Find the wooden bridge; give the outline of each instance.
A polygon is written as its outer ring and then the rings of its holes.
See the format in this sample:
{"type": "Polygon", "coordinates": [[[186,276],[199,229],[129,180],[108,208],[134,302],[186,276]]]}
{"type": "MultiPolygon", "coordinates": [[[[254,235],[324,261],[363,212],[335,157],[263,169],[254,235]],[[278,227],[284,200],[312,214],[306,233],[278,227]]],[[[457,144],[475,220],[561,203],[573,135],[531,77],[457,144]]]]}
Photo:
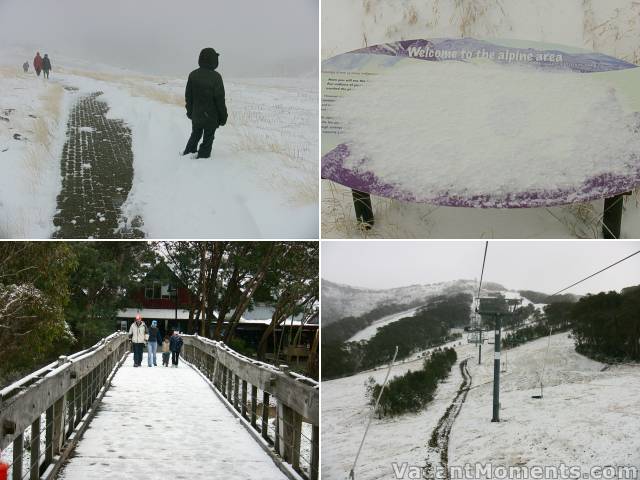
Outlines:
{"type": "Polygon", "coordinates": [[[135,479],[157,478],[208,479],[212,478],[317,480],[319,459],[319,387],[317,382],[289,371],[286,366],[276,367],[244,357],[223,344],[196,336],[183,336],[184,345],[179,368],[163,367],[158,353],[158,367],[148,368],[145,357],[142,368],[133,368],[128,335],[116,332],[89,349],[58,360],[0,391],[0,446],[3,462],[9,464],[8,478],[13,480],[110,478],[135,479]]]}

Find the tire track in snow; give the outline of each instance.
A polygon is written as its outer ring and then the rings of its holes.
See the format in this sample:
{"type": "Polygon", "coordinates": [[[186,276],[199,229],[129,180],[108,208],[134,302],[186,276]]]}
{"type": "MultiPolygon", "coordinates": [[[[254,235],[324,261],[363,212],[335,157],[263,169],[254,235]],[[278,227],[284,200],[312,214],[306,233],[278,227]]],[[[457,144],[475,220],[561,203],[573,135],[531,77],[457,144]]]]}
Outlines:
{"type": "Polygon", "coordinates": [[[434,429],[430,438],[428,446],[427,458],[425,470],[426,478],[436,478],[436,468],[445,473],[445,477],[438,476],[437,478],[445,478],[449,480],[448,461],[448,453],[450,433],[454,423],[461,410],[466,398],[471,385],[472,379],[467,366],[468,358],[459,363],[460,370],[463,380],[458,389],[456,395],[434,429]]]}

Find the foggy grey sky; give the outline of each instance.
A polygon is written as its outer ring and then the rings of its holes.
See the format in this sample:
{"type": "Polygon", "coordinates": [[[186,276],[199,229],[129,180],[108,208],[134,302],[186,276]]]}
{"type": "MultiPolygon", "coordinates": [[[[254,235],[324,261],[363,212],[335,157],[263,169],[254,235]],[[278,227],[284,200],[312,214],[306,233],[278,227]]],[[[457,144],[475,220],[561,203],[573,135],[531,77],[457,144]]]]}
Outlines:
{"type": "Polygon", "coordinates": [[[197,67],[198,52],[204,47],[212,47],[221,53],[221,72],[231,76],[266,76],[285,73],[303,74],[316,71],[318,60],[318,0],[42,0],[0,0],[0,45],[22,46],[50,53],[53,59],[53,52],[84,60],[94,59],[98,62],[151,74],[182,75],[197,67]]]}
{"type": "MultiPolygon", "coordinates": [[[[484,248],[484,241],[409,242],[368,240],[364,242],[346,242],[342,241],[322,242],[322,278],[349,285],[371,288],[386,288],[461,279],[479,279],[484,248]]],[[[583,240],[579,241],[489,241],[484,280],[499,282],[509,289],[531,289],[551,294],[640,249],[640,241],[593,242],[583,240]]],[[[621,289],[628,286],[640,284],[640,253],[630,259],[595,277],[569,290],[569,293],[582,294],[621,289]]]]}

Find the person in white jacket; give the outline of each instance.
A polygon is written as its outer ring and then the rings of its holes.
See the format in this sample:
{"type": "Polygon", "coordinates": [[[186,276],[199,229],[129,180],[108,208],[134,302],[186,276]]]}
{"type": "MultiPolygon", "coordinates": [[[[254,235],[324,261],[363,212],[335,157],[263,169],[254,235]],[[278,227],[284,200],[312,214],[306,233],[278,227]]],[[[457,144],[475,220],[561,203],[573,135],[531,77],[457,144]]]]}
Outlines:
{"type": "Polygon", "coordinates": [[[140,367],[142,361],[144,344],[145,344],[148,338],[148,330],[146,325],[141,319],[140,315],[137,315],[129,330],[129,335],[132,341],[133,349],[134,367],[140,367]]]}

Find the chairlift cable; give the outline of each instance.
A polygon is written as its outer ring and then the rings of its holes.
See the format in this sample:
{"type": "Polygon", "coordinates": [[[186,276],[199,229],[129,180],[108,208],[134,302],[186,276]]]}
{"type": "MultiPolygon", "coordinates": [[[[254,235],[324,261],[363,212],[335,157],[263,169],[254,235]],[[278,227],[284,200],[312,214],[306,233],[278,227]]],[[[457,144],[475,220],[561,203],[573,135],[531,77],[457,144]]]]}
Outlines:
{"type": "MultiPolygon", "coordinates": [[[[548,298],[558,295],[575,286],[627,260],[638,254],[640,254],[640,250],[639,250],[623,258],[576,282],[552,294],[548,298]]],[[[543,395],[543,377],[546,365],[546,362],[550,348],[550,344],[553,328],[551,325],[549,328],[548,342],[547,346],[543,360],[542,369],[539,377],[541,394],[540,397],[541,399],[543,395]]]]}
{"type": "Polygon", "coordinates": [[[549,296],[552,297],[557,295],[597,275],[607,270],[620,263],[621,263],[638,254],[640,254],[640,250],[635,252],[620,260],[619,260],[612,264],[586,277],[579,281],[572,284],[567,287],[560,290],[549,296]]]}
{"type": "Polygon", "coordinates": [[[485,267],[486,258],[488,246],[488,241],[485,241],[485,246],[483,258],[481,273],[480,280],[478,287],[478,292],[477,296],[479,299],[480,295],[483,278],[484,271],[485,267]]]}

